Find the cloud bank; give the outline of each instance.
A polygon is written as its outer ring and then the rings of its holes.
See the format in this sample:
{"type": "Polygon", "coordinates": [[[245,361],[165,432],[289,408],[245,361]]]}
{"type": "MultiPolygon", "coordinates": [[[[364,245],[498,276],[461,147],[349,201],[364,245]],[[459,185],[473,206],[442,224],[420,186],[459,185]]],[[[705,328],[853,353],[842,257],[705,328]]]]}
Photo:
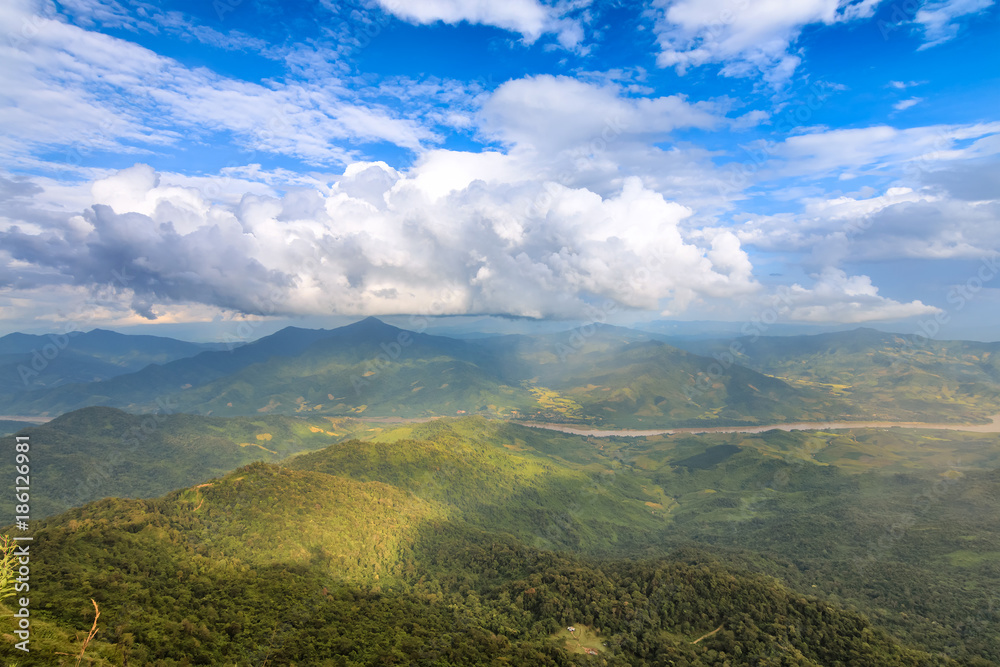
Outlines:
{"type": "Polygon", "coordinates": [[[21,268],[21,285],[49,283],[80,285],[109,283],[116,272],[125,276],[133,310],[150,319],[157,315],[153,304],[198,303],[246,313],[286,314],[493,313],[533,317],[581,317],[591,304],[612,300],[625,307],[682,310],[699,298],[732,297],[757,291],[748,258],[733,235],[722,231],[703,247],[685,240],[678,226],[692,211],[645,188],[637,178],[627,179],[615,196],[603,197],[585,189],[512,178],[498,153],[494,177],[448,184],[449,174],[461,173],[462,160],[481,159],[481,155],[443,152],[403,175],[382,163],[355,163],[330,187],[293,189],[281,197],[247,195],[233,208],[212,203],[196,188],[165,185],[150,166],[138,164],[92,184],[93,206],[63,220],[46,220],[36,213],[33,226],[12,225],[0,234],[4,255],[21,268]]]}

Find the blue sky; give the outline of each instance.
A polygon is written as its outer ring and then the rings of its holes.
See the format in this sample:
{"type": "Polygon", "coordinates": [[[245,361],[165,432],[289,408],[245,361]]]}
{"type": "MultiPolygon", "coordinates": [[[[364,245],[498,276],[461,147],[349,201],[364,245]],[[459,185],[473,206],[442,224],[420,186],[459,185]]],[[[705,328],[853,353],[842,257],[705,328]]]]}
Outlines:
{"type": "Polygon", "coordinates": [[[869,0],[650,0],[642,3],[589,0],[362,0],[307,3],[243,0],[121,2],[12,0],[0,8],[0,333],[104,327],[211,339],[248,319],[261,333],[290,322],[322,327],[367,315],[502,316],[567,321],[723,320],[738,323],[767,317],[787,324],[874,325],[907,333],[936,320],[941,338],[1000,338],[1000,269],[994,269],[1000,244],[1000,7],[992,0],[885,1],[869,0]]]}

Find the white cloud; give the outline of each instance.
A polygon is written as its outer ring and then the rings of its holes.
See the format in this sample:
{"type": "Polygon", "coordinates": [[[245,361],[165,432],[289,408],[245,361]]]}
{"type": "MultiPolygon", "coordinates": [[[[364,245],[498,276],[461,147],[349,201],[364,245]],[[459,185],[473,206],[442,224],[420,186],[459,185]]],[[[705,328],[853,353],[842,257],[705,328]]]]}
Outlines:
{"type": "MultiPolygon", "coordinates": [[[[280,198],[247,194],[235,208],[213,204],[196,188],[168,184],[148,166],[136,165],[93,184],[94,205],[80,215],[52,217],[18,204],[19,227],[0,231],[9,288],[16,273],[21,292],[43,285],[92,287],[109,284],[116,270],[129,278],[119,291],[136,313],[148,318],[173,311],[175,305],[200,304],[230,311],[285,314],[496,313],[537,317],[585,316],[587,300],[613,299],[627,307],[682,310],[697,301],[751,294],[758,290],[749,259],[733,234],[717,233],[705,247],[683,239],[679,225],[692,211],[645,188],[638,179],[627,179],[620,191],[609,197],[553,184],[543,185],[507,170],[499,154],[475,166],[482,178],[463,184],[445,165],[449,156],[437,155],[403,175],[378,162],[352,166],[330,189],[296,189],[280,198]]],[[[36,190],[20,186],[27,196],[38,196],[36,190]]],[[[464,156],[455,155],[450,162],[462,165],[464,156]]]]}
{"type": "Polygon", "coordinates": [[[914,22],[922,26],[926,42],[919,48],[924,49],[932,47],[953,39],[958,34],[960,25],[957,19],[981,12],[994,4],[994,0],[940,0],[935,2],[928,2],[919,9],[914,18],[914,22]]]}
{"type": "Polygon", "coordinates": [[[546,33],[555,33],[564,47],[572,48],[582,40],[583,32],[578,22],[562,18],[554,7],[544,5],[536,0],[506,0],[502,2],[491,0],[377,0],[378,4],[386,11],[404,20],[425,25],[440,21],[452,25],[463,22],[493,26],[521,34],[525,41],[531,43],[546,33]]]}
{"type": "Polygon", "coordinates": [[[918,104],[923,101],[923,98],[915,97],[897,102],[893,105],[893,109],[898,112],[903,111],[912,107],[918,104]]]}
{"type": "Polygon", "coordinates": [[[908,88],[926,84],[926,81],[911,81],[907,82],[901,81],[896,81],[894,80],[889,82],[888,87],[894,88],[900,90],[904,90],[908,88]]]}
{"type": "Polygon", "coordinates": [[[736,125],[742,127],[763,120],[766,115],[749,112],[736,120],[725,115],[733,105],[727,98],[695,102],[682,95],[651,97],[633,95],[607,77],[584,81],[564,76],[541,75],[508,81],[497,88],[484,102],[476,118],[482,138],[503,144],[513,166],[528,178],[554,181],[571,188],[585,188],[608,197],[621,189],[626,178],[639,177],[646,187],[704,213],[726,205],[726,199],[720,196],[724,176],[712,161],[717,154],[700,146],[673,141],[675,132],[692,128],[714,130],[736,125]]]}
{"type": "Polygon", "coordinates": [[[389,142],[415,151],[439,138],[419,121],[401,117],[383,105],[344,99],[334,82],[272,82],[267,86],[224,77],[203,68],[190,68],[138,45],[35,14],[26,5],[12,5],[0,12],[0,32],[17,35],[22,25],[30,25],[29,36],[0,43],[0,117],[5,136],[0,146],[6,155],[24,165],[37,150],[66,151],[62,161],[72,163],[95,151],[148,152],[195,138],[211,138],[214,132],[229,134],[244,150],[289,155],[313,164],[342,164],[349,161],[359,142],[389,142]]]}
{"type": "Polygon", "coordinates": [[[871,16],[879,0],[799,0],[793,3],[774,0],[654,0],[657,39],[661,50],[656,62],[662,67],[673,67],[683,75],[689,68],[711,63],[723,64],[722,75],[742,77],[759,75],[776,86],[788,80],[801,62],[801,56],[792,48],[803,28],[814,23],[832,24],[871,16]]]}
{"type": "Polygon", "coordinates": [[[755,216],[734,230],[741,243],[759,250],[788,255],[801,254],[805,263],[830,268],[845,262],[878,262],[903,260],[976,259],[1000,249],[1000,197],[993,191],[993,200],[964,201],[953,198],[938,188],[917,190],[904,187],[892,187],[876,197],[845,196],[804,200],[802,212],[767,216],[755,216]]]}
{"type": "Polygon", "coordinates": [[[816,323],[861,323],[875,321],[892,320],[940,312],[939,308],[927,305],[918,300],[907,303],[902,303],[880,295],[868,276],[861,275],[849,276],[842,270],[830,268],[815,276],[815,283],[809,288],[796,284],[783,293],[784,306],[777,310],[789,320],[816,323]]]}
{"type": "Polygon", "coordinates": [[[774,164],[769,164],[770,175],[793,175],[812,178],[818,175],[838,174],[843,171],[876,170],[891,170],[896,174],[903,173],[913,175],[926,171],[932,171],[952,162],[984,157],[1000,153],[1000,122],[966,125],[941,125],[899,129],[888,126],[828,130],[824,129],[791,136],[780,143],[754,147],[774,158],[774,164]]]}
{"type": "Polygon", "coordinates": [[[505,144],[548,152],[575,149],[602,152],[614,141],[661,138],[677,128],[713,128],[723,123],[723,117],[715,105],[703,102],[691,103],[682,95],[647,98],[625,97],[618,85],[589,83],[565,76],[540,75],[506,82],[497,89],[484,104],[481,113],[483,131],[489,136],[501,139],[505,144]]]}

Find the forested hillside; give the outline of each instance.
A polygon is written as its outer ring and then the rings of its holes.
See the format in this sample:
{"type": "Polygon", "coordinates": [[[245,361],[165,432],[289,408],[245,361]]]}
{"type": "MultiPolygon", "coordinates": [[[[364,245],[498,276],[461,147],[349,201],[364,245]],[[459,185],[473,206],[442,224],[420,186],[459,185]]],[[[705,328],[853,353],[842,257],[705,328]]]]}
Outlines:
{"type": "Polygon", "coordinates": [[[365,439],[346,439],[277,464],[256,463],[158,499],[98,501],[37,524],[32,562],[41,602],[36,662],[55,651],[74,653],[93,619],[92,597],[101,608],[101,632],[86,652],[111,664],[230,664],[497,664],[720,665],[1000,665],[995,598],[1000,549],[992,519],[999,511],[998,436],[928,431],[780,432],[746,435],[585,438],[470,417],[360,431],[365,439]]]}

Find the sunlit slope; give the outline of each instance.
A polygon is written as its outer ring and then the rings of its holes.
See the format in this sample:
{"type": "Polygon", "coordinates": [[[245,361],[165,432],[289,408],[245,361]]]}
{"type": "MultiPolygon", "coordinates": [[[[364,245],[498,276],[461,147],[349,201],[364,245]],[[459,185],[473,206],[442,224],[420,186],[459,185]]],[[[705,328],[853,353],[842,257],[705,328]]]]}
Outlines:
{"type": "Polygon", "coordinates": [[[386,429],[367,442],[346,442],[290,460],[288,465],[388,483],[455,509],[455,517],[473,525],[510,533],[531,544],[597,555],[654,555],[672,547],[695,542],[729,554],[730,558],[795,583],[804,590],[821,591],[860,608],[914,642],[955,655],[1000,657],[991,646],[1000,637],[991,629],[991,593],[1000,583],[1000,539],[995,530],[995,517],[1000,515],[1000,490],[996,471],[1000,455],[1000,435],[874,428],[854,431],[660,436],[645,438],[587,438],[466,418],[386,429]]]}
{"type": "MultiPolygon", "coordinates": [[[[101,607],[100,641],[92,650],[111,664],[300,664],[379,665],[394,663],[592,665],[584,654],[569,652],[558,630],[578,623],[601,637],[600,658],[607,665],[832,665],[948,665],[954,663],[905,647],[856,613],[788,589],[772,579],[734,570],[705,554],[689,550],[672,557],[654,532],[646,535],[648,561],[601,561],[537,550],[508,535],[527,528],[516,516],[525,499],[507,485],[512,476],[576,521],[608,522],[604,500],[585,501],[588,495],[627,503],[629,482],[608,481],[578,489],[575,501],[566,495],[596,461],[618,461],[613,477],[641,477],[618,446],[614,455],[581,446],[587,441],[473,419],[379,432],[370,442],[350,441],[292,459],[297,468],[256,463],[204,484],[149,500],[103,500],[44,521],[34,528],[33,576],[46,587],[33,616],[48,628],[43,652],[18,657],[21,665],[69,663],[93,617],[84,612],[93,597],[101,607]],[[394,483],[356,479],[363,476],[393,478],[394,483]],[[449,474],[474,477],[464,483],[449,474]]],[[[630,509],[620,506],[618,522],[628,521],[630,509]]],[[[0,654],[13,659],[11,644],[4,642],[0,654]]],[[[691,454],[688,444],[673,454],[691,454]]]]}
{"type": "Polygon", "coordinates": [[[662,495],[653,489],[645,489],[636,477],[616,474],[617,463],[594,453],[567,459],[554,454],[561,442],[570,448],[580,448],[579,439],[550,434],[477,417],[420,424],[410,427],[387,429],[370,440],[349,442],[292,458],[284,464],[291,468],[346,476],[356,480],[383,482],[407,490],[419,497],[451,506],[462,521],[483,529],[509,533],[526,542],[545,548],[573,549],[585,553],[628,553],[644,547],[647,535],[667,529],[669,508],[651,512],[651,505],[662,503],[662,495]]]}

